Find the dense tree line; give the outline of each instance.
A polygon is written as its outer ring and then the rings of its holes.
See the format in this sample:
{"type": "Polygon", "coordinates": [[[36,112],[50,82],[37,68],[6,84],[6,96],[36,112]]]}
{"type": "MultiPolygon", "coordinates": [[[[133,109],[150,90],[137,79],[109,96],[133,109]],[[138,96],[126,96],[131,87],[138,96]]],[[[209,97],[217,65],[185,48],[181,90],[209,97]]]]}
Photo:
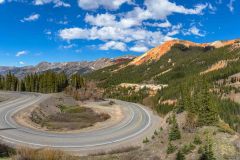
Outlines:
{"type": "Polygon", "coordinates": [[[219,114],[216,99],[212,93],[211,92],[208,82],[204,78],[199,80],[199,79],[195,81],[192,86],[188,84],[183,85],[181,88],[181,95],[178,102],[178,109],[181,111],[186,110],[184,111],[188,111],[188,114],[189,122],[193,123],[195,119],[198,126],[210,125],[214,125],[218,122],[219,118],[219,114]]]}
{"type": "Polygon", "coordinates": [[[231,128],[238,132],[240,132],[240,104],[239,104],[227,99],[223,100],[218,102],[219,111],[221,112],[219,113],[221,118],[222,119],[227,123],[229,124],[231,128]]]}
{"type": "Polygon", "coordinates": [[[85,84],[85,82],[83,78],[79,75],[75,74],[68,78],[65,73],[57,73],[49,71],[39,74],[30,74],[21,79],[17,78],[14,74],[10,73],[10,72],[4,76],[0,76],[0,90],[15,91],[39,92],[44,93],[54,93],[63,91],[67,86],[70,86],[77,89],[82,88],[85,84]]]}

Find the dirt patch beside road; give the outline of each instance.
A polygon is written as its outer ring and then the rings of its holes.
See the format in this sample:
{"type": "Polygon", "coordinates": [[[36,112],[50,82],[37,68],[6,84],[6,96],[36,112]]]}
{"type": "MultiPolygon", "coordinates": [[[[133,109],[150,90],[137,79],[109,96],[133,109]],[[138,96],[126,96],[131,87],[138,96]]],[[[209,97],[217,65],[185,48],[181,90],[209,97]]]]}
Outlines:
{"type": "Polygon", "coordinates": [[[72,97],[62,94],[53,94],[47,99],[43,102],[30,107],[23,110],[14,115],[15,120],[21,125],[31,128],[37,129],[45,131],[56,132],[79,132],[93,130],[110,126],[108,125],[113,125],[117,123],[122,120],[123,116],[122,115],[122,111],[119,106],[114,104],[110,104],[109,101],[95,102],[79,102],[75,101],[72,97]]]}

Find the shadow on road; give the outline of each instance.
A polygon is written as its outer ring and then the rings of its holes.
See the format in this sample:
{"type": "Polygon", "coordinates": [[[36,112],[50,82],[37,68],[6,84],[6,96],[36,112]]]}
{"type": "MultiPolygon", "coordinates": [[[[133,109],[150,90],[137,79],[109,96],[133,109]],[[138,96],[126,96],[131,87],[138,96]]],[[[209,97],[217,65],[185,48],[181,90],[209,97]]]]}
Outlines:
{"type": "Polygon", "coordinates": [[[11,130],[17,129],[15,128],[0,128],[0,131],[11,130]]]}

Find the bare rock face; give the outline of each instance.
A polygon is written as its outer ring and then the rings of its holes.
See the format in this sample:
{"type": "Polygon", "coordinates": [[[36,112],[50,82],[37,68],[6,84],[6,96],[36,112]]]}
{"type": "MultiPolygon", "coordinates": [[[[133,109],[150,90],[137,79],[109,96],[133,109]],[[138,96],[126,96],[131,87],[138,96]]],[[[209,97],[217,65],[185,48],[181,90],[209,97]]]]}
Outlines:
{"type": "Polygon", "coordinates": [[[71,75],[77,73],[83,74],[91,72],[108,66],[120,63],[131,60],[135,58],[134,56],[123,56],[125,57],[120,57],[112,59],[108,58],[105,58],[99,59],[95,61],[90,61],[72,62],[56,63],[42,62],[35,66],[15,67],[7,67],[3,66],[2,68],[0,65],[0,75],[2,75],[6,74],[10,72],[14,74],[18,77],[21,78],[25,76],[23,75],[34,73],[40,73],[48,71],[53,71],[59,73],[64,71],[67,75],[71,75]]]}

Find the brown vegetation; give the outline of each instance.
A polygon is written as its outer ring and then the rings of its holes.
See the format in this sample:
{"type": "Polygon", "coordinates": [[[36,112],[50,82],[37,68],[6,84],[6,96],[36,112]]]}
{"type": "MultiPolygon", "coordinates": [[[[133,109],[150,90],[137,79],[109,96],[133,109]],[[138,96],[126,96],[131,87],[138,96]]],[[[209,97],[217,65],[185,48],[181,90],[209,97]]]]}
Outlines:
{"type": "Polygon", "coordinates": [[[38,114],[43,112],[37,112],[39,113],[33,112],[32,115],[35,115],[31,117],[31,118],[33,122],[37,123],[43,127],[47,127],[48,130],[76,130],[92,126],[93,125],[97,122],[101,122],[106,120],[110,118],[111,117],[107,114],[103,113],[97,113],[92,110],[92,109],[79,106],[63,106],[61,105],[57,107],[60,108],[61,112],[60,113],[56,113],[48,116],[42,116],[45,118],[39,118],[38,114]]]}
{"type": "Polygon", "coordinates": [[[68,155],[65,153],[61,151],[50,149],[36,149],[24,148],[20,148],[16,150],[16,155],[12,156],[12,160],[77,160],[77,158],[72,156],[68,155]]]}
{"type": "Polygon", "coordinates": [[[103,110],[99,110],[95,108],[87,107],[83,106],[86,104],[80,104],[70,96],[60,93],[58,94],[54,94],[50,97],[34,107],[24,110],[16,114],[14,117],[18,123],[27,127],[48,131],[54,131],[61,132],[70,131],[74,131],[93,126],[98,122],[103,122],[110,118],[109,114],[103,110]]]}
{"type": "Polygon", "coordinates": [[[73,97],[77,100],[83,101],[88,100],[99,100],[103,99],[103,90],[102,90],[97,87],[95,82],[87,82],[85,87],[79,89],[71,88],[73,87],[68,87],[65,89],[65,93],[72,96],[73,97]]]}

